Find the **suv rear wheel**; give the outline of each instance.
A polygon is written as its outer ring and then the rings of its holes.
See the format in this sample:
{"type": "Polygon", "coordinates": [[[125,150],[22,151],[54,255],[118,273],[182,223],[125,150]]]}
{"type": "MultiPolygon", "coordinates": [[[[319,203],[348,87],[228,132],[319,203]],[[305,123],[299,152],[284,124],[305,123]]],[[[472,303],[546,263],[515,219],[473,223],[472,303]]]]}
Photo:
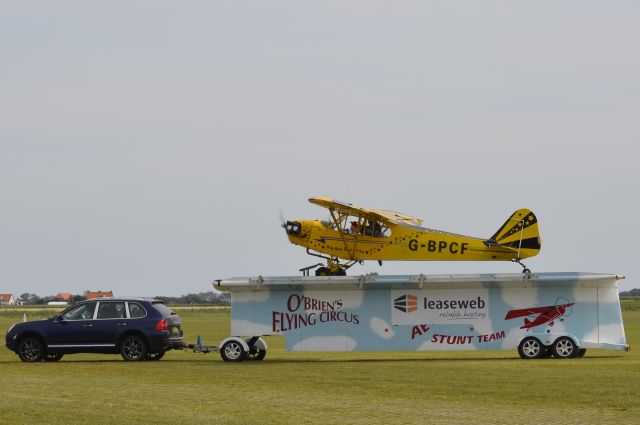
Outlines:
{"type": "Polygon", "coordinates": [[[146,342],[141,336],[137,335],[130,335],[125,337],[122,341],[120,345],[120,352],[122,356],[125,361],[140,361],[144,360],[147,356],[148,350],[146,342]]]}
{"type": "Polygon", "coordinates": [[[40,338],[33,336],[28,336],[19,340],[17,347],[17,353],[22,362],[38,362],[42,360],[45,355],[44,346],[40,338]]]}

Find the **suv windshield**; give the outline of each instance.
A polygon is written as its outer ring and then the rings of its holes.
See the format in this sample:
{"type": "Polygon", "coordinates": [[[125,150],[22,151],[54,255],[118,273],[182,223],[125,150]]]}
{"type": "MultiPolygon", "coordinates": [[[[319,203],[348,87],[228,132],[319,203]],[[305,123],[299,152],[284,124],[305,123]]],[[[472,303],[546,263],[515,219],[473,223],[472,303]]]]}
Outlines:
{"type": "Polygon", "coordinates": [[[167,316],[174,315],[177,314],[171,310],[171,309],[161,302],[153,302],[151,306],[163,316],[167,316]]]}

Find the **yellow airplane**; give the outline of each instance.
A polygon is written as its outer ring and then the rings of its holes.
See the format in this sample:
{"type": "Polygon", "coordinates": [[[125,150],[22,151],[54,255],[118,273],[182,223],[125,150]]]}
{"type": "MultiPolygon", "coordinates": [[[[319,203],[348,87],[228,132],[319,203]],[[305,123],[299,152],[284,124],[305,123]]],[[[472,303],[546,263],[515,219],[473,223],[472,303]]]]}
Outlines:
{"type": "Polygon", "coordinates": [[[323,197],[310,198],[309,202],[328,209],[330,214],[330,220],[306,220],[286,221],[283,226],[291,243],[305,247],[308,254],[327,259],[326,267],[321,263],[300,269],[307,276],[310,269],[318,267],[315,272],[316,276],[345,275],[347,269],[357,262],[361,263],[366,260],[383,261],[510,261],[519,263],[524,268],[523,272],[531,272],[520,261],[538,254],[542,246],[536,217],[529,209],[521,209],[513,213],[492,237],[487,239],[462,235],[421,227],[422,219],[387,210],[361,208],[354,205],[323,197]],[[340,259],[348,260],[341,264],[340,259]]]}

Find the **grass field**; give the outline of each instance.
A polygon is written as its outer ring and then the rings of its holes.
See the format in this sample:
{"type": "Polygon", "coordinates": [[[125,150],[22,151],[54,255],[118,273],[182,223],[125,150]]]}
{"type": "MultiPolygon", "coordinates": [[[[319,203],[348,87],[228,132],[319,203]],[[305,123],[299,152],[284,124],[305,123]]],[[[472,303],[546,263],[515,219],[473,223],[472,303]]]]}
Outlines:
{"type": "MultiPolygon", "coordinates": [[[[217,354],[197,354],[177,351],[168,353],[160,362],[126,363],[117,355],[69,355],[58,363],[22,364],[13,352],[0,347],[0,424],[29,423],[157,424],[248,423],[538,423],[640,423],[640,351],[622,352],[591,349],[583,359],[523,361],[515,351],[444,353],[285,353],[283,338],[266,338],[270,349],[264,362],[224,363],[217,354]]],[[[187,341],[193,342],[201,334],[205,344],[216,344],[229,334],[229,309],[179,308],[187,341]]],[[[640,300],[625,302],[623,313],[628,344],[640,347],[640,300]]],[[[0,309],[0,329],[7,329],[11,323],[22,320],[23,311],[0,309]]],[[[27,310],[29,320],[53,315],[53,311],[27,310]]]]}

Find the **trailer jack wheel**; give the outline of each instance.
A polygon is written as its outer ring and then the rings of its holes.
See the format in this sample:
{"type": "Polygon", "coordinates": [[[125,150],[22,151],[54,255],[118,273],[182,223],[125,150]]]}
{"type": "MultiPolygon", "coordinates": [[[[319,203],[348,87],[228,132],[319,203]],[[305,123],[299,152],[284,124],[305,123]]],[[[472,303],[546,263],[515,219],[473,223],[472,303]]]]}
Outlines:
{"type": "Polygon", "coordinates": [[[240,362],[244,360],[247,354],[242,345],[237,341],[232,340],[224,344],[220,349],[220,355],[224,361],[233,362],[240,362]]]}

